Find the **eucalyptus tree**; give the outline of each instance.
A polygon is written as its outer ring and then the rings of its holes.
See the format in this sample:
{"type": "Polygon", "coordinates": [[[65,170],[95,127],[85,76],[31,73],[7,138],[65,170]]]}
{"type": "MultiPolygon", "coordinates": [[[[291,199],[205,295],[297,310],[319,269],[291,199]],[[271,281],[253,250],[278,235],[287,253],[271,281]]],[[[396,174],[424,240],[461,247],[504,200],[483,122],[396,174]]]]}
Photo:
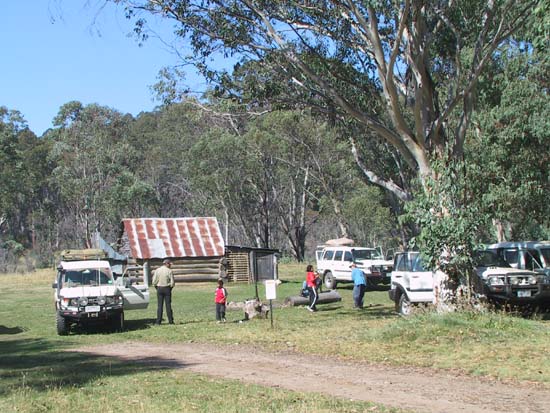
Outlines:
{"type": "Polygon", "coordinates": [[[47,159],[50,148],[50,142],[46,139],[39,138],[29,129],[21,113],[0,106],[0,235],[3,251],[14,258],[27,250],[32,249],[39,252],[45,249],[49,254],[48,241],[48,231],[52,211],[51,206],[52,196],[47,180],[52,167],[47,159]]]}
{"type": "MultiPolygon", "coordinates": [[[[122,114],[112,109],[94,104],[86,106],[74,101],[62,106],[54,121],[54,128],[49,131],[49,138],[54,141],[51,157],[57,163],[52,175],[52,182],[60,193],[63,215],[57,227],[64,245],[74,247],[78,245],[90,246],[93,232],[98,231],[114,235],[119,223],[125,212],[128,194],[121,191],[121,187],[130,188],[135,179],[132,175],[134,165],[131,162],[133,149],[127,144],[128,125],[133,120],[131,116],[122,114]]],[[[133,196],[142,196],[144,191],[134,191],[133,196]]]]}
{"type": "Polygon", "coordinates": [[[0,228],[11,233],[12,236],[16,230],[10,222],[15,219],[20,205],[19,197],[24,175],[22,168],[23,155],[19,148],[19,135],[26,126],[24,119],[18,111],[11,110],[2,106],[0,109],[0,228]]]}
{"type": "MultiPolygon", "coordinates": [[[[216,74],[216,68],[211,67],[212,56],[219,52],[237,56],[245,62],[251,60],[262,62],[268,56],[279,65],[281,72],[287,74],[288,83],[330,100],[337,116],[357,121],[370,131],[358,139],[381,138],[397,151],[405,164],[422,179],[435,176],[430,162],[450,154],[455,160],[462,156],[474,106],[477,82],[497,48],[529,19],[532,10],[539,2],[535,0],[459,1],[363,1],[271,2],[252,0],[233,1],[113,0],[126,6],[129,17],[136,18],[136,32],[145,36],[147,13],[165,17],[173,20],[176,34],[189,41],[195,53],[187,59],[208,74],[216,74]],[[363,104],[367,98],[379,101],[387,117],[376,111],[377,106],[363,104]],[[361,76],[372,82],[357,81],[361,76]]],[[[364,165],[367,178],[404,200],[410,199],[411,193],[394,181],[372,173],[368,165],[364,165]]]]}
{"type": "Polygon", "coordinates": [[[507,50],[493,61],[493,70],[483,78],[480,84],[480,101],[475,117],[476,127],[472,133],[470,146],[467,150],[469,159],[478,166],[474,182],[483,189],[483,201],[488,214],[495,225],[497,240],[502,241],[509,239],[535,239],[546,238],[549,227],[550,208],[547,201],[550,190],[550,172],[548,165],[550,154],[548,147],[550,136],[550,97],[548,93],[548,81],[550,73],[550,60],[546,49],[538,51],[527,44],[523,45],[510,44],[507,50]]]}

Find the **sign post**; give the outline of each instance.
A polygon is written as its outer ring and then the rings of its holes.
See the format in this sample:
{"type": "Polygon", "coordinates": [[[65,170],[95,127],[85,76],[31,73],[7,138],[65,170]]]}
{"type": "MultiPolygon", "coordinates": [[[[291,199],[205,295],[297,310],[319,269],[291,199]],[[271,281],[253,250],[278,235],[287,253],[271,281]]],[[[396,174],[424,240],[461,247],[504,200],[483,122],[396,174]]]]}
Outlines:
{"type": "Polygon", "coordinates": [[[273,311],[272,300],[277,298],[276,297],[276,287],[279,282],[278,280],[266,280],[265,283],[266,299],[268,299],[270,304],[270,310],[271,328],[273,328],[273,311]]]}

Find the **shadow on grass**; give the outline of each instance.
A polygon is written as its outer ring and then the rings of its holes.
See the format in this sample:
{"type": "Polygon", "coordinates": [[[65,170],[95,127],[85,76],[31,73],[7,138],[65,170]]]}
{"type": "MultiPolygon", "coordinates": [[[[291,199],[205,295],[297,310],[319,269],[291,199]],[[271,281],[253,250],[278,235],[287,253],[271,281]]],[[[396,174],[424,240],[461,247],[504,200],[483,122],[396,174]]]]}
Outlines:
{"type": "Polygon", "coordinates": [[[0,326],[0,335],[13,335],[21,333],[25,331],[26,331],[26,329],[21,327],[8,327],[1,325],[0,326]]]}
{"type": "MultiPolygon", "coordinates": [[[[70,330],[70,334],[83,335],[88,335],[103,334],[107,333],[116,334],[112,327],[107,324],[100,324],[93,324],[81,325],[77,324],[71,325],[70,330]]],[[[147,319],[125,320],[124,325],[124,331],[134,331],[145,330],[151,328],[157,319],[151,318],[147,319]]]]}
{"type": "Polygon", "coordinates": [[[37,391],[45,391],[54,388],[70,388],[79,387],[100,377],[111,376],[124,376],[144,372],[186,367],[187,365],[172,359],[167,359],[155,357],[145,357],[136,361],[130,361],[114,357],[108,357],[91,353],[82,353],[75,351],[63,351],[59,345],[38,339],[25,339],[23,340],[10,340],[0,341],[0,352],[2,356],[0,360],[0,396],[5,396],[21,388],[30,388],[37,391]]]}

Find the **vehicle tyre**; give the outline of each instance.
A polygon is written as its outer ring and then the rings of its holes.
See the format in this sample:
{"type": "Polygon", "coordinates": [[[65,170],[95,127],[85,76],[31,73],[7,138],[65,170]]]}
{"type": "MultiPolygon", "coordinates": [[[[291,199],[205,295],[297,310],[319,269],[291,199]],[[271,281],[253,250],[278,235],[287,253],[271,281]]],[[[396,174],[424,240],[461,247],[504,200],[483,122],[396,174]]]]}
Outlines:
{"type": "Polygon", "coordinates": [[[336,289],[336,281],[333,275],[329,270],[324,276],[324,284],[326,288],[332,290],[332,289],[336,289]]]}
{"type": "Polygon", "coordinates": [[[402,293],[399,299],[398,306],[398,312],[400,315],[407,316],[411,315],[413,310],[413,305],[409,300],[405,293],[402,293]]]}
{"type": "Polygon", "coordinates": [[[111,325],[113,330],[117,332],[122,332],[124,329],[124,314],[125,313],[121,312],[120,313],[114,316],[111,320],[111,325]]]}
{"type": "Polygon", "coordinates": [[[58,313],[56,315],[56,326],[58,335],[68,335],[69,333],[70,327],[70,323],[63,317],[58,313]]]}

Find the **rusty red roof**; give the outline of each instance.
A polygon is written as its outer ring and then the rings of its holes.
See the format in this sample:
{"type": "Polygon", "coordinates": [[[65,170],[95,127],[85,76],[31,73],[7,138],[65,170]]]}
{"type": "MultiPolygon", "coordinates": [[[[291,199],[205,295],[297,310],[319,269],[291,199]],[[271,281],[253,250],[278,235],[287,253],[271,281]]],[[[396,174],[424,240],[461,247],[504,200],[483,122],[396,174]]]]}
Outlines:
{"type": "Polygon", "coordinates": [[[128,237],[132,257],[139,259],[163,258],[170,257],[176,258],[189,257],[208,257],[224,255],[224,242],[216,217],[202,217],[200,218],[154,218],[122,219],[124,230],[128,237]]]}

